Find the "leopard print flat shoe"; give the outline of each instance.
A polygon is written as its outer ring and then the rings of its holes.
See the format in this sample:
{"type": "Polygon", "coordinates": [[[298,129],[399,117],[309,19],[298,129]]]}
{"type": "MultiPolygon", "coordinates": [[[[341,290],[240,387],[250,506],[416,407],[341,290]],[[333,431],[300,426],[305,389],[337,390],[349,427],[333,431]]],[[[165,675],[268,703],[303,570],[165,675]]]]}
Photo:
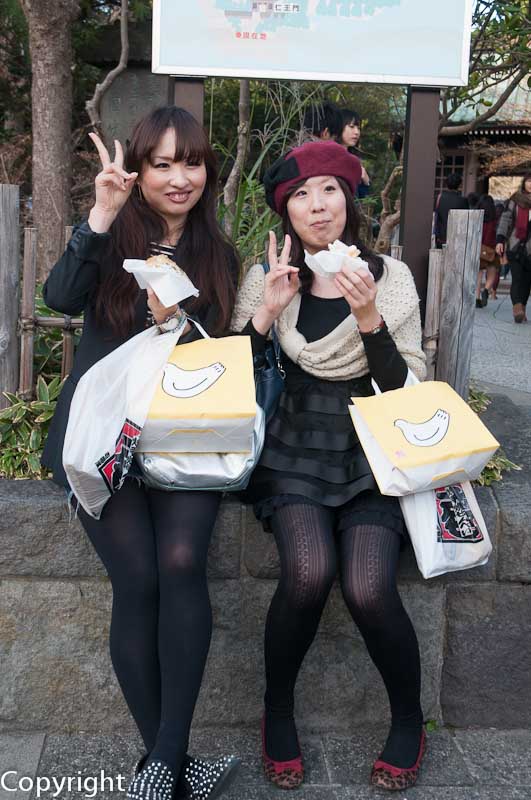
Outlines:
{"type": "Polygon", "coordinates": [[[302,760],[302,756],[286,761],[276,761],[270,758],[267,754],[265,744],[265,715],[262,721],[262,762],[266,778],[272,783],[279,788],[289,790],[297,789],[303,783],[304,777],[304,769],[302,760]]]}
{"type": "Polygon", "coordinates": [[[426,737],[424,729],[422,731],[418,757],[414,765],[409,768],[400,768],[380,760],[376,761],[373,766],[370,779],[370,784],[377,787],[392,791],[403,791],[415,785],[417,781],[421,763],[423,757],[426,749],[426,737]]]}

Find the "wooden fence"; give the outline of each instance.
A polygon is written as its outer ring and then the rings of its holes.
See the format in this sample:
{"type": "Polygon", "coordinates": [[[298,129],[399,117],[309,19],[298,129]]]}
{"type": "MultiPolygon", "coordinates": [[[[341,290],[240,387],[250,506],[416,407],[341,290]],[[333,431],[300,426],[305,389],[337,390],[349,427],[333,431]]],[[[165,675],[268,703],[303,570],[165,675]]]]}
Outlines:
{"type": "MultiPolygon", "coordinates": [[[[28,400],[32,396],[34,383],[33,368],[34,346],[35,332],[38,327],[47,328],[62,328],[62,351],[61,378],[66,377],[72,369],[74,354],[74,333],[76,328],[82,328],[83,322],[82,318],[73,318],[67,315],[61,317],[36,315],[35,310],[36,280],[37,229],[30,227],[24,229],[24,240],[22,286],[22,296],[19,322],[20,342],[20,363],[18,393],[28,400]]],[[[65,229],[65,248],[72,234],[72,227],[68,225],[65,229]]]]}
{"type": "MultiPolygon", "coordinates": [[[[448,223],[448,246],[441,250],[430,250],[428,291],[422,344],[427,357],[428,379],[447,380],[465,399],[468,395],[475,299],[475,285],[479,263],[483,211],[451,211],[448,223]]],[[[0,184],[0,409],[8,405],[2,391],[16,392],[28,400],[32,396],[34,385],[33,367],[35,334],[38,328],[60,328],[62,332],[62,378],[68,375],[72,367],[74,354],[74,332],[84,324],[82,318],[42,316],[35,313],[37,233],[35,228],[25,228],[22,264],[22,294],[19,313],[19,286],[20,280],[19,253],[18,188],[0,184]]],[[[402,246],[391,245],[391,256],[401,259],[402,246]]],[[[72,230],[69,226],[65,230],[65,246],[69,241],[72,230]]]]}

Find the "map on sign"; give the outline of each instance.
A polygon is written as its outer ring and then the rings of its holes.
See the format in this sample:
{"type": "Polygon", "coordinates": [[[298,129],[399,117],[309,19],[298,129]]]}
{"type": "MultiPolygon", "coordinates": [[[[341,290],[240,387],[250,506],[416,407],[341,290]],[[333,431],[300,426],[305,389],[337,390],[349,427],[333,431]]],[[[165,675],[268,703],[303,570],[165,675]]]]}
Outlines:
{"type": "Polygon", "coordinates": [[[154,0],[153,45],[153,71],[167,74],[320,80],[388,82],[422,85],[466,85],[467,79],[472,0],[365,0],[304,0],[280,2],[271,0],[154,0]]]}

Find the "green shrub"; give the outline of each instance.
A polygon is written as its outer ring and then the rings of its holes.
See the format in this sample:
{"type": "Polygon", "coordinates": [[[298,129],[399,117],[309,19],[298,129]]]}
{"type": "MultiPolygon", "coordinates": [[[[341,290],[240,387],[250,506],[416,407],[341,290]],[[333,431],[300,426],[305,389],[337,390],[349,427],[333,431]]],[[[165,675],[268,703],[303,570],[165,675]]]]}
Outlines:
{"type": "Polygon", "coordinates": [[[27,478],[45,479],[49,473],[40,465],[40,458],[50,422],[55,410],[58,396],[63,384],[59,376],[55,376],[48,384],[40,375],[36,387],[36,399],[27,401],[15,394],[3,393],[11,404],[0,412],[0,477],[9,479],[27,478]]]}

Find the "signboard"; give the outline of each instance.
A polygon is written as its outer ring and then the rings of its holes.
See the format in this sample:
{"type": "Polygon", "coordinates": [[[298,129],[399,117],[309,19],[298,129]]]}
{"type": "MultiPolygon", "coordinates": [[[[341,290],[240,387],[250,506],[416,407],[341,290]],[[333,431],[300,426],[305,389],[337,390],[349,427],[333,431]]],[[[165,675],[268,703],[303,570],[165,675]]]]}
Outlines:
{"type": "Polygon", "coordinates": [[[283,2],[272,0],[154,0],[153,39],[153,72],[185,76],[216,76],[330,81],[390,83],[432,86],[467,85],[471,25],[472,0],[324,0],[302,0],[283,2]]]}

